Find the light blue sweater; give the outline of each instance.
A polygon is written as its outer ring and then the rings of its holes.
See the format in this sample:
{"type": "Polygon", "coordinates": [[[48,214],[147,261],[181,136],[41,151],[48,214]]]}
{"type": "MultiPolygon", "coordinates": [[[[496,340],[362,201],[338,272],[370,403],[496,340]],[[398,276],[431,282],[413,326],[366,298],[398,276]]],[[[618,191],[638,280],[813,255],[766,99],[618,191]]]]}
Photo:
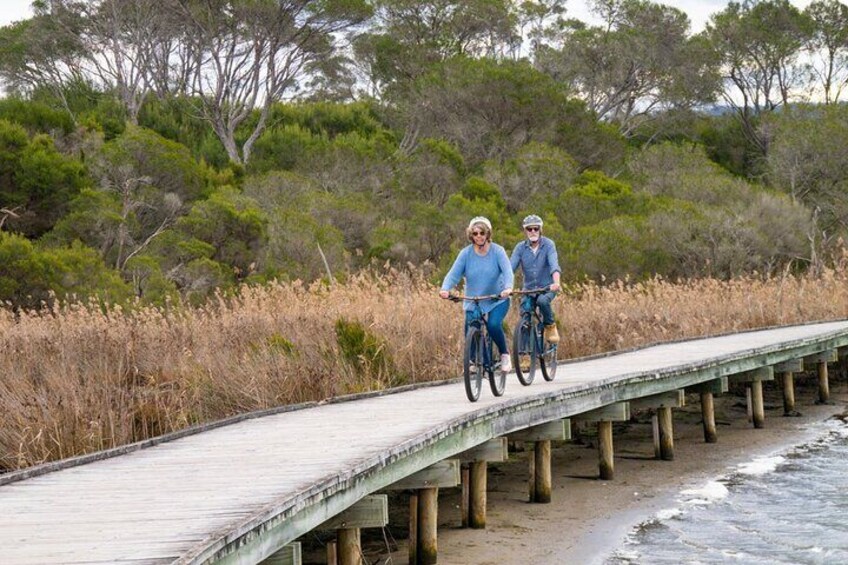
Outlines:
{"type": "MultiPolygon", "coordinates": [[[[454,263],[443,281],[442,290],[452,290],[465,276],[465,286],[464,295],[469,296],[477,296],[499,294],[505,289],[512,288],[514,280],[513,271],[508,257],[503,247],[492,242],[486,255],[481,256],[474,252],[473,245],[469,245],[460,251],[454,263]]],[[[480,302],[481,309],[485,314],[508,299],[493,299],[480,302]]],[[[464,301],[464,310],[474,310],[474,302],[464,301]]]]}

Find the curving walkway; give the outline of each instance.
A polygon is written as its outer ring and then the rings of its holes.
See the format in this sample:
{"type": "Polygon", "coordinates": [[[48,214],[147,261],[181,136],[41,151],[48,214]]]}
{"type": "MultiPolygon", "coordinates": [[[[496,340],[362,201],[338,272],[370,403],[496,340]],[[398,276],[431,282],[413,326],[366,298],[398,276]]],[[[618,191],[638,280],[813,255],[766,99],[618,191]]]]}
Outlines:
{"type": "Polygon", "coordinates": [[[112,457],[57,470],[55,465],[0,477],[0,562],[5,564],[68,563],[202,563],[222,559],[254,564],[365,496],[438,461],[506,433],[614,403],[671,390],[848,345],[848,322],[843,321],[766,330],[661,345],[561,365],[553,384],[538,379],[531,387],[521,387],[515,378],[509,378],[505,396],[494,400],[487,386],[479,403],[469,404],[460,383],[429,386],[348,401],[311,405],[301,409],[253,418],[112,457]]]}

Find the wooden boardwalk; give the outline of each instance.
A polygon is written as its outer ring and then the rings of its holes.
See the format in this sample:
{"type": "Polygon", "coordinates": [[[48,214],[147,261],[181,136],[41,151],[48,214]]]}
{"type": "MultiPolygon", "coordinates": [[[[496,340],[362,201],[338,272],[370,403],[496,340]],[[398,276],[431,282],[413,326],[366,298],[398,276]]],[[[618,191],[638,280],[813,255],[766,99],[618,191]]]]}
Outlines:
{"type": "Polygon", "coordinates": [[[362,498],[440,460],[507,433],[618,402],[677,389],[848,345],[848,322],[842,321],[752,332],[667,344],[562,365],[553,384],[539,380],[529,387],[521,387],[514,377],[509,378],[505,397],[494,399],[487,386],[479,403],[469,404],[460,383],[425,387],[351,401],[328,403],[248,420],[110,458],[28,477],[24,474],[0,476],[0,564],[83,563],[146,563],[257,562],[362,498]]]}

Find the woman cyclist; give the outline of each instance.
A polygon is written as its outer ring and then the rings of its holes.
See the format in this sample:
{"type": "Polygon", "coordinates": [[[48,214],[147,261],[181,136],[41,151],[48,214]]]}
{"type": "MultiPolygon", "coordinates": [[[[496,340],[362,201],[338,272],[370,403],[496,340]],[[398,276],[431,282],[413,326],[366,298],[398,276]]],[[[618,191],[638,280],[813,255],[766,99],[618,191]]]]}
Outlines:
{"type": "MultiPolygon", "coordinates": [[[[482,312],[487,314],[487,325],[488,331],[501,355],[501,369],[504,373],[511,371],[511,362],[502,325],[509,308],[508,298],[511,293],[514,279],[512,266],[504,248],[492,241],[492,226],[490,221],[481,215],[471,220],[466,230],[466,235],[471,244],[461,250],[444,280],[439,294],[443,298],[449,298],[449,292],[465,277],[465,295],[470,296],[499,295],[501,298],[482,301],[478,304],[482,312]]],[[[464,305],[465,317],[465,334],[477,311],[472,302],[466,301],[464,305]]]]}

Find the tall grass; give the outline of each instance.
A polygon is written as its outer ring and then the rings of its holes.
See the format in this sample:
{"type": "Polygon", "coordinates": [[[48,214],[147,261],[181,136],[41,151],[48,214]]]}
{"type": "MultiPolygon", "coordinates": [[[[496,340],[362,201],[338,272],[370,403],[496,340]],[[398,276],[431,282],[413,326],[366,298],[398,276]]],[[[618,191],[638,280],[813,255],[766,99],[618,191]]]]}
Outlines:
{"type": "MultiPolygon", "coordinates": [[[[0,313],[0,472],[132,442],[241,412],[344,394],[459,376],[462,314],[458,305],[438,299],[437,292],[420,274],[390,272],[379,275],[361,275],[333,287],[286,282],[259,288],[243,287],[235,296],[221,296],[200,309],[174,305],[163,308],[103,308],[94,304],[72,304],[41,312],[0,313]]],[[[712,279],[675,282],[658,279],[636,284],[582,285],[571,289],[554,302],[563,332],[562,357],[573,357],[684,337],[848,316],[848,269],[840,268],[815,276],[749,277],[726,281],[712,279]]]]}

